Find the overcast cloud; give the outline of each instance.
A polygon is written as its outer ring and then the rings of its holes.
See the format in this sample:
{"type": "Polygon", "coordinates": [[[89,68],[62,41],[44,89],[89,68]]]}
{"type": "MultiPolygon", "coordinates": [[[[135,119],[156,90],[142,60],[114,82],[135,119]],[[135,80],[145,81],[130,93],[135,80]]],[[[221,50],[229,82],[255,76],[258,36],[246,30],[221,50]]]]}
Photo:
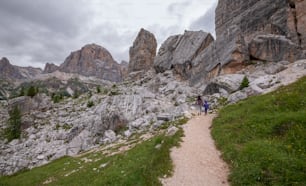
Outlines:
{"type": "Polygon", "coordinates": [[[110,1],[94,0],[63,0],[59,1],[47,0],[0,0],[0,57],[7,57],[12,64],[23,66],[31,66],[43,68],[45,63],[49,62],[57,64],[61,64],[71,52],[79,49],[86,44],[95,43],[108,49],[118,63],[122,60],[128,61],[128,51],[134,40],[140,28],[145,28],[154,34],[158,41],[159,46],[168,36],[176,34],[180,34],[187,30],[203,30],[209,32],[214,32],[214,11],[217,0],[137,0],[125,1],[127,0],[114,0],[110,1]]]}

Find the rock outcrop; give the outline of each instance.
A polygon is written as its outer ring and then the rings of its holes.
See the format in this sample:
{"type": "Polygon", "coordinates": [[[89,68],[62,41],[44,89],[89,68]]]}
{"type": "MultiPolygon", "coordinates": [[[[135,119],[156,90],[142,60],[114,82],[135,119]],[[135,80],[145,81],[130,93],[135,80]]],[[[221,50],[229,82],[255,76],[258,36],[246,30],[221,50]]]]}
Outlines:
{"type": "Polygon", "coordinates": [[[155,57],[156,56],[157,42],[154,35],[148,31],[142,28],[138,34],[134,42],[132,48],[131,46],[129,52],[130,58],[129,62],[128,71],[129,73],[138,71],[142,71],[146,72],[148,70],[153,67],[154,56],[155,57]]]}
{"type": "Polygon", "coordinates": [[[88,44],[90,45],[85,45],[82,49],[71,53],[66,59],[63,64],[60,64],[59,71],[70,73],[75,73],[86,76],[95,76],[95,77],[114,82],[118,82],[122,80],[121,69],[120,65],[116,62],[108,51],[104,48],[98,45],[94,44],[88,44]]]}
{"type": "Polygon", "coordinates": [[[50,73],[54,72],[59,69],[59,66],[56,65],[52,63],[46,63],[43,73],[50,73]]]}
{"type": "Polygon", "coordinates": [[[180,74],[184,79],[190,78],[190,71],[192,67],[192,61],[205,49],[214,41],[213,37],[208,33],[201,31],[185,31],[184,35],[177,35],[169,37],[162,45],[154,61],[154,67],[157,72],[163,72],[167,70],[174,69],[176,73],[180,74]]]}

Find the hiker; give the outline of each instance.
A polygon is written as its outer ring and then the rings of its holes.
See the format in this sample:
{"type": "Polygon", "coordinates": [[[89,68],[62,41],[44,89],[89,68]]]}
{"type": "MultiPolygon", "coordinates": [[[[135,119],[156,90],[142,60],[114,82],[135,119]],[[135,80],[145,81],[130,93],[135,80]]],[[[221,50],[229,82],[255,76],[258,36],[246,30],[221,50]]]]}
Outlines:
{"type": "Polygon", "coordinates": [[[205,100],[203,105],[205,113],[206,116],[207,114],[207,112],[209,108],[209,105],[207,101],[205,100]]]}
{"type": "Polygon", "coordinates": [[[198,96],[196,104],[197,104],[199,108],[199,112],[198,115],[201,115],[203,102],[201,98],[201,96],[198,96]]]}

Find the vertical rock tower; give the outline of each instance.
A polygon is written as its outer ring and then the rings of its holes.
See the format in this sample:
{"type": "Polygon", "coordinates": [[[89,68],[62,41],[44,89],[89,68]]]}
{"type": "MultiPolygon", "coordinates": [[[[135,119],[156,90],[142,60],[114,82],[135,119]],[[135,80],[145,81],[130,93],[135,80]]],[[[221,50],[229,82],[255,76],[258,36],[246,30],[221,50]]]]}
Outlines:
{"type": "Polygon", "coordinates": [[[132,46],[129,51],[130,59],[128,67],[128,71],[129,73],[134,72],[141,71],[145,72],[151,68],[153,67],[154,58],[156,55],[157,46],[157,42],[154,35],[148,31],[142,28],[138,34],[132,46]]]}

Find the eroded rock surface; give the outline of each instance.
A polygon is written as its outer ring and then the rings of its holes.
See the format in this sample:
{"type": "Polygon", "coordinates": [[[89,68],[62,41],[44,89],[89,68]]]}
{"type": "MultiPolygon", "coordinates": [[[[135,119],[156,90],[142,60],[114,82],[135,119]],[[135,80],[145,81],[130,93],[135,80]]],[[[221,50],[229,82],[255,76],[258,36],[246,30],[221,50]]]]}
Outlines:
{"type": "Polygon", "coordinates": [[[153,63],[156,52],[157,46],[157,42],[154,35],[148,31],[142,28],[138,34],[134,42],[132,48],[131,46],[129,52],[130,56],[130,60],[129,62],[128,71],[129,73],[137,71],[142,71],[146,72],[148,70],[153,67],[153,63]]]}

